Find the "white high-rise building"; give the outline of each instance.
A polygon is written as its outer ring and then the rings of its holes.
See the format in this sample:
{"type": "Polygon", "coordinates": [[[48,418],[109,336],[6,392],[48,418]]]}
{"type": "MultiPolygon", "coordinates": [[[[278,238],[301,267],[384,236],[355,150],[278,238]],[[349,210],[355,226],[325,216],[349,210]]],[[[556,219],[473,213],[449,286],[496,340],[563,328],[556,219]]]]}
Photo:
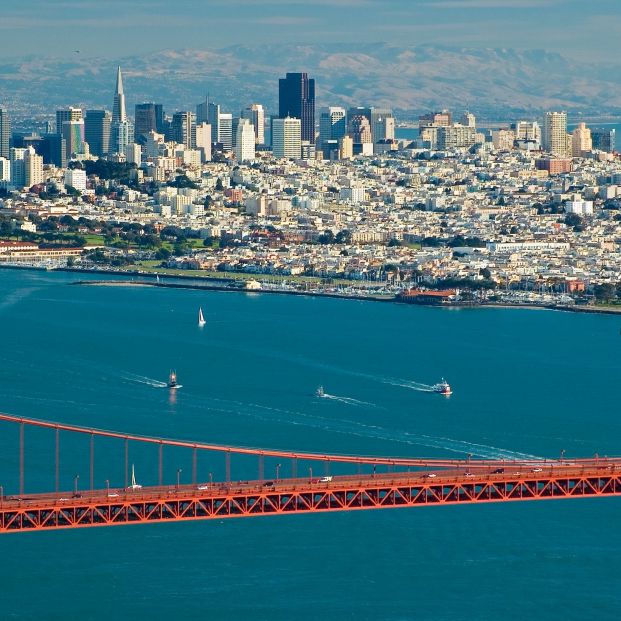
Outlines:
{"type": "Polygon", "coordinates": [[[301,156],[301,120],[296,118],[288,117],[280,119],[273,119],[272,124],[272,145],[274,158],[292,158],[299,159],[301,156]]]}
{"type": "Polygon", "coordinates": [[[569,154],[567,148],[567,116],[566,112],[546,112],[544,116],[542,143],[543,149],[558,157],[567,157],[569,154]]]}
{"type": "Polygon", "coordinates": [[[31,187],[43,183],[43,158],[37,154],[32,146],[27,148],[12,148],[10,165],[11,175],[11,184],[16,188],[31,187]]]}
{"type": "Polygon", "coordinates": [[[212,157],[212,129],[210,124],[203,122],[196,126],[196,147],[201,153],[201,157],[203,162],[211,161],[212,157]]]}
{"type": "Polygon", "coordinates": [[[236,159],[240,162],[245,162],[254,160],[255,156],[255,142],[256,138],[255,133],[255,129],[251,122],[247,119],[241,118],[237,127],[235,151],[236,159]]]}
{"type": "Polygon", "coordinates": [[[255,103],[250,105],[240,112],[243,119],[248,119],[254,127],[256,145],[257,144],[261,145],[265,143],[264,133],[265,119],[265,114],[263,106],[255,103]]]}
{"type": "Polygon", "coordinates": [[[6,183],[10,182],[11,178],[11,163],[9,159],[4,157],[0,157],[0,186],[4,181],[6,185],[6,183]]]}

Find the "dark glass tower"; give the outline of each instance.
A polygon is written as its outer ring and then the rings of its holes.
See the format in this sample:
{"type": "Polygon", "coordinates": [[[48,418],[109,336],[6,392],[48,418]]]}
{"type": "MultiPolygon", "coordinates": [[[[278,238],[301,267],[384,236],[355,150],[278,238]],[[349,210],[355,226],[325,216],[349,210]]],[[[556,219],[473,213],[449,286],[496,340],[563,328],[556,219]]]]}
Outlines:
{"type": "Polygon", "coordinates": [[[0,156],[9,159],[10,155],[10,147],[11,127],[8,110],[0,107],[0,156]]]}
{"type": "Polygon", "coordinates": [[[301,140],[315,143],[315,79],[309,79],[307,73],[287,73],[285,78],[279,80],[279,117],[284,118],[288,116],[301,119],[301,140]]]}
{"type": "Polygon", "coordinates": [[[110,131],[112,117],[109,111],[101,110],[87,110],[84,123],[85,141],[89,144],[90,152],[94,155],[100,157],[109,152],[110,131]]]}

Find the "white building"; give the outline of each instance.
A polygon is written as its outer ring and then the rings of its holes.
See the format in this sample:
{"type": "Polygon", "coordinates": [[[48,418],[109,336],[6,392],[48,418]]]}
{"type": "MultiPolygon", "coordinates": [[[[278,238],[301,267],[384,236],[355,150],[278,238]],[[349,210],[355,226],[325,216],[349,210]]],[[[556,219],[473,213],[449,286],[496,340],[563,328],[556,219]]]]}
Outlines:
{"type": "Polygon", "coordinates": [[[567,116],[566,112],[546,112],[544,116],[544,120],[542,142],[543,149],[558,157],[564,157],[568,156],[567,142],[567,116]]]}
{"type": "Polygon", "coordinates": [[[247,119],[241,118],[237,127],[235,149],[235,155],[238,162],[246,162],[254,160],[255,156],[255,148],[256,140],[255,129],[252,123],[247,119]]]}
{"type": "Polygon", "coordinates": [[[207,123],[203,122],[196,126],[196,147],[201,153],[202,162],[209,162],[212,158],[212,151],[211,147],[212,143],[212,127],[207,123]]]}
{"type": "Polygon", "coordinates": [[[287,117],[280,119],[273,119],[272,126],[272,142],[273,154],[275,158],[290,158],[299,159],[301,155],[301,120],[296,118],[287,117]]]}
{"type": "Polygon", "coordinates": [[[11,179],[11,164],[9,159],[0,156],[0,182],[9,182],[11,179]]]}
{"type": "Polygon", "coordinates": [[[81,169],[66,169],[64,176],[64,182],[65,186],[70,186],[83,193],[86,189],[86,183],[87,179],[86,172],[81,169]]]}
{"type": "Polygon", "coordinates": [[[255,103],[245,108],[241,113],[241,117],[250,121],[254,128],[256,144],[264,144],[265,142],[264,134],[265,118],[265,114],[263,106],[255,103]]]}

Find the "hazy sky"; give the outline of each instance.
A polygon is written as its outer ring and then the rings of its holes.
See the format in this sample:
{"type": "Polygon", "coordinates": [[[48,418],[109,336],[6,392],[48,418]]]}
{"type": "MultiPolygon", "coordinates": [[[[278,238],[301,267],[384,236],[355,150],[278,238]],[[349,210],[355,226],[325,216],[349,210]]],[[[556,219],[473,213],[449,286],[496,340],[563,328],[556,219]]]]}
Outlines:
{"type": "Polygon", "coordinates": [[[481,47],[541,48],[588,60],[617,60],[621,55],[621,0],[411,0],[21,0],[17,2],[3,2],[0,18],[0,57],[30,54],[72,55],[76,49],[82,54],[114,57],[166,49],[223,47],[240,43],[260,43],[276,41],[311,43],[318,42],[392,41],[401,44],[431,43],[481,47]]]}

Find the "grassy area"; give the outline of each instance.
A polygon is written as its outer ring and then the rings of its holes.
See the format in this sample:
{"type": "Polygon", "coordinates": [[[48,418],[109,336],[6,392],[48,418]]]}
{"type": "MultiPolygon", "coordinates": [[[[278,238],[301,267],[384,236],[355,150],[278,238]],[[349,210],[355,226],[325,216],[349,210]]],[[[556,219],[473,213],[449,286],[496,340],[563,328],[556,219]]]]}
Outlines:
{"type": "MultiPolygon", "coordinates": [[[[165,268],[159,267],[161,261],[153,260],[138,261],[133,265],[126,266],[120,269],[131,271],[136,269],[147,270],[152,273],[175,276],[198,277],[204,277],[242,281],[255,280],[259,281],[309,283],[320,283],[323,279],[318,277],[306,276],[292,276],[227,272],[204,270],[196,270],[165,268]]],[[[347,280],[343,279],[334,279],[334,284],[345,285],[361,285],[360,281],[347,280]]]]}

